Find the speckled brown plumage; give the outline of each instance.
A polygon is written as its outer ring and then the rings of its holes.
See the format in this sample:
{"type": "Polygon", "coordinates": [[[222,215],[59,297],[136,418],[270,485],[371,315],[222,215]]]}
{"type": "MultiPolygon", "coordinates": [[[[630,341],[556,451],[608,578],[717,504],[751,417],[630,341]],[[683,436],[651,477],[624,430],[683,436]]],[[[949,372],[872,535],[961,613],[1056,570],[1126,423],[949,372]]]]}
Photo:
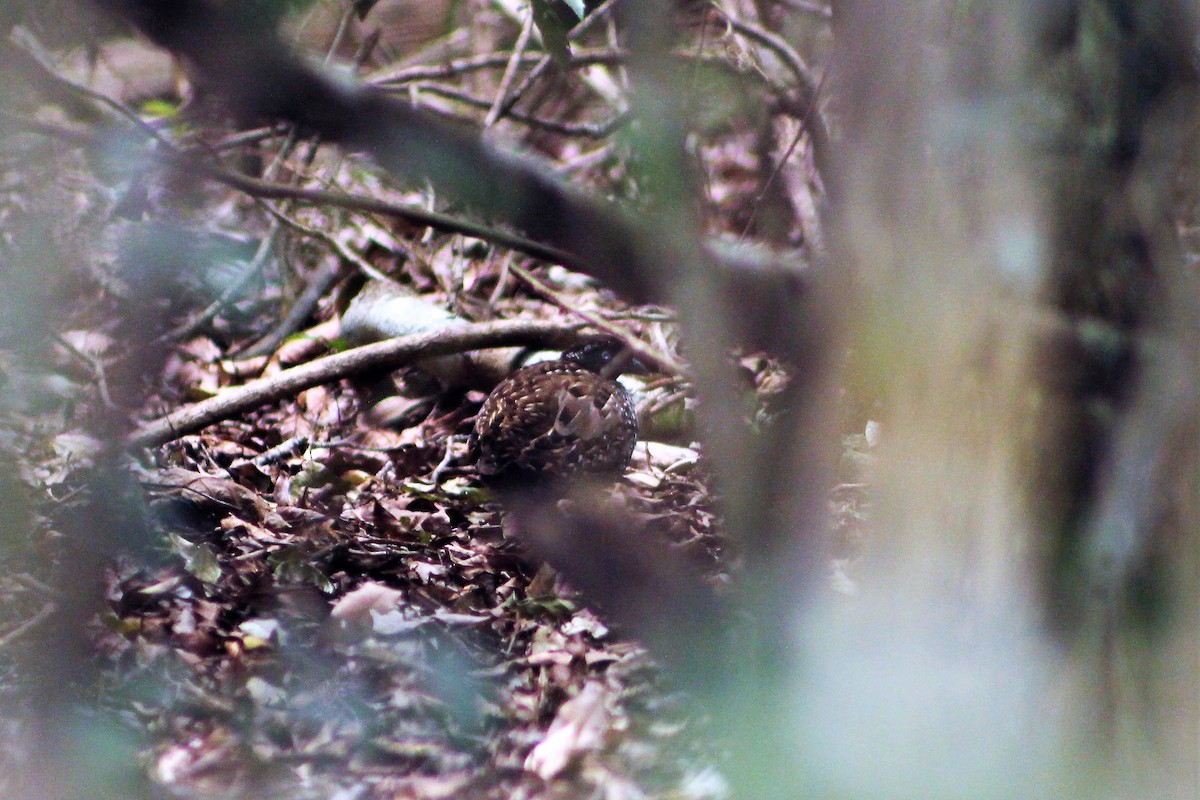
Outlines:
{"type": "Polygon", "coordinates": [[[612,346],[588,345],[568,352],[559,360],[539,363],[520,369],[494,388],[478,414],[470,442],[481,477],[496,479],[520,477],[539,478],[567,478],[581,474],[620,474],[629,462],[639,432],[633,402],[623,386],[597,371],[614,355],[612,346]]]}

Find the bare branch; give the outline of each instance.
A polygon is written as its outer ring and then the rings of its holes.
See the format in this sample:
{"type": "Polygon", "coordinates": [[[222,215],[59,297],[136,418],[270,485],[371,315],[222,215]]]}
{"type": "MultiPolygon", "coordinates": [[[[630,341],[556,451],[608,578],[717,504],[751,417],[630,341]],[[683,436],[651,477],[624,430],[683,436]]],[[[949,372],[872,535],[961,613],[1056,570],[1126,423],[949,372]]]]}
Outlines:
{"type": "Polygon", "coordinates": [[[470,324],[402,337],[364,346],[325,357],[260,380],[227,390],[217,396],[172,413],[140,428],[126,438],[126,444],[131,447],[157,446],[216,422],[315,386],[367,371],[394,369],[420,359],[489,347],[535,344],[566,343],[578,326],[546,321],[513,320],[470,324]]]}

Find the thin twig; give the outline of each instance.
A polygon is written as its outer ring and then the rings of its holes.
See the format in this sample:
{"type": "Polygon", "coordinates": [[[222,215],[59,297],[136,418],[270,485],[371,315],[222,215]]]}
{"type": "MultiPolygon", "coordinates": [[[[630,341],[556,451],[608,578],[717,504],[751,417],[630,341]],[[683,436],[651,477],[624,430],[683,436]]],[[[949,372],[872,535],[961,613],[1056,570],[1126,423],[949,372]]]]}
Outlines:
{"type": "Polygon", "coordinates": [[[57,605],[53,602],[46,602],[36,614],[18,625],[7,633],[0,637],[0,651],[14,641],[27,633],[45,620],[56,611],[57,605]]]}
{"type": "Polygon", "coordinates": [[[799,86],[807,95],[815,94],[817,82],[810,69],[799,54],[781,37],[760,27],[744,21],[730,15],[718,6],[713,7],[734,32],[762,45],[775,53],[796,78],[799,86]]]}
{"type": "MultiPolygon", "coordinates": [[[[593,124],[583,123],[569,123],[546,119],[515,111],[509,111],[506,115],[508,119],[530,126],[566,136],[596,138],[607,137],[628,120],[629,116],[627,112],[619,112],[607,121],[593,124]]],[[[434,84],[420,86],[420,92],[442,96],[477,108],[495,108],[494,104],[471,95],[463,90],[434,84]]]]}
{"type": "Polygon", "coordinates": [[[100,359],[85,351],[80,349],[60,334],[55,333],[55,340],[70,353],[86,365],[92,372],[100,398],[106,408],[113,409],[118,408],[110,394],[107,383],[106,375],[103,364],[100,359]]]}
{"type": "Polygon", "coordinates": [[[452,462],[454,454],[454,446],[459,442],[459,437],[452,434],[446,437],[445,444],[445,449],[442,457],[431,473],[430,480],[436,485],[440,485],[442,476],[446,471],[452,462]]]}
{"type": "Polygon", "coordinates": [[[828,20],[832,19],[832,12],[830,8],[822,5],[804,0],[780,0],[782,4],[793,10],[818,17],[822,19],[828,20]]]}
{"type": "Polygon", "coordinates": [[[507,94],[511,87],[522,57],[526,51],[532,34],[534,17],[532,4],[527,9],[526,19],[522,22],[521,31],[515,44],[511,56],[503,74],[495,99],[484,119],[482,127],[485,131],[490,128],[500,119],[507,94]]]}
{"type": "Polygon", "coordinates": [[[204,309],[182,325],[161,337],[165,340],[180,341],[188,339],[240,297],[253,279],[261,276],[263,268],[273,248],[280,227],[278,223],[273,223],[270,229],[260,242],[252,259],[246,266],[241,275],[217,298],[204,309]]]}
{"type": "Polygon", "coordinates": [[[673,374],[684,374],[684,366],[674,359],[645,345],[603,317],[581,308],[575,303],[565,298],[555,290],[535,277],[527,270],[513,264],[508,267],[512,273],[537,293],[564,310],[584,320],[592,326],[621,340],[634,355],[647,364],[654,364],[673,374]]]}
{"type": "MultiPolygon", "coordinates": [[[[263,199],[262,204],[265,210],[287,227],[298,233],[315,239],[331,249],[342,260],[353,265],[366,276],[372,279],[391,283],[395,282],[392,278],[383,273],[337,239],[328,232],[305,225],[275,208],[263,199]]],[[[405,253],[410,258],[414,258],[413,253],[405,253]]]]}
{"type": "MultiPolygon", "coordinates": [[[[245,356],[264,355],[274,351],[285,338],[299,328],[317,306],[321,298],[337,279],[341,271],[339,264],[326,265],[309,278],[308,284],[284,317],[271,331],[246,351],[245,356]]],[[[284,226],[318,238],[350,263],[354,263],[366,274],[377,279],[385,279],[380,273],[327,233],[302,226],[292,220],[289,214],[292,203],[285,203],[282,209],[276,209],[264,199],[255,198],[255,202],[273,216],[270,238],[274,241],[284,226]]],[[[347,6],[337,33],[326,54],[326,64],[331,61],[352,17],[353,9],[347,6]]],[[[296,135],[294,130],[264,176],[268,176],[289,158],[296,135]]],[[[305,169],[310,168],[315,160],[320,144],[320,137],[312,137],[301,162],[305,169]]],[[[367,41],[356,58],[355,69],[360,68],[374,45],[372,40],[367,41]]],[[[339,169],[345,157],[340,153],[326,167],[327,175],[333,175],[339,169]]],[[[293,182],[300,180],[301,169],[294,172],[293,182]]]]}
{"type": "Polygon", "coordinates": [[[327,66],[331,64],[337,51],[345,37],[349,29],[350,24],[355,12],[354,3],[348,3],[345,7],[339,20],[338,27],[332,40],[326,50],[323,63],[327,66]]]}
{"type": "Polygon", "coordinates": [[[236,354],[236,358],[243,359],[272,354],[286,338],[301,327],[304,321],[310,317],[327,291],[335,284],[341,273],[341,264],[336,262],[331,263],[327,262],[311,276],[308,284],[283,318],[274,327],[271,331],[243,351],[236,354]]]}
{"type": "MultiPolygon", "coordinates": [[[[714,4],[714,9],[720,14],[733,31],[765,47],[775,53],[797,80],[803,101],[808,107],[819,94],[819,80],[815,79],[811,70],[800,55],[783,38],[760,27],[735,18],[714,4]]],[[[809,133],[816,163],[823,165],[827,162],[830,136],[823,117],[818,110],[810,115],[806,113],[806,127],[809,133]]]]}
{"type": "Polygon", "coordinates": [[[746,238],[758,214],[765,196],[792,155],[806,130],[808,130],[812,116],[816,111],[820,95],[827,72],[823,72],[821,78],[811,99],[809,107],[797,128],[795,135],[783,154],[777,161],[760,191],[751,204],[752,211],[742,231],[741,237],[746,238]]]}
{"type": "MultiPolygon", "coordinates": [[[[507,114],[532,86],[545,72],[553,62],[552,56],[544,55],[507,99],[500,110],[500,114],[507,114]]],[[[606,15],[619,0],[609,0],[588,15],[568,33],[568,41],[575,41],[606,15]]]]}
{"type": "Polygon", "coordinates": [[[472,222],[453,216],[418,208],[396,204],[370,197],[335,191],[293,187],[261,180],[237,173],[173,148],[161,155],[176,167],[188,170],[199,170],[207,177],[253,196],[270,199],[287,199],[319,205],[329,205],[346,209],[398,218],[446,233],[458,233],[522,252],[541,260],[583,270],[583,261],[575,255],[496,228],[472,222]]]}
{"type": "Polygon", "coordinates": [[[264,141],[286,135],[292,126],[278,124],[267,127],[258,128],[226,135],[209,145],[210,150],[218,152],[243,146],[258,144],[264,141]]]}
{"type": "MultiPolygon", "coordinates": [[[[514,53],[490,53],[482,55],[452,60],[441,65],[422,65],[391,71],[382,71],[368,77],[366,82],[370,85],[385,90],[394,90],[415,82],[462,77],[467,73],[504,67],[514,59],[514,53]]],[[[618,48],[587,48],[573,52],[567,64],[570,68],[595,65],[610,65],[622,63],[628,54],[618,48]]],[[[538,64],[547,56],[534,52],[523,52],[518,57],[519,65],[538,64]]]]}

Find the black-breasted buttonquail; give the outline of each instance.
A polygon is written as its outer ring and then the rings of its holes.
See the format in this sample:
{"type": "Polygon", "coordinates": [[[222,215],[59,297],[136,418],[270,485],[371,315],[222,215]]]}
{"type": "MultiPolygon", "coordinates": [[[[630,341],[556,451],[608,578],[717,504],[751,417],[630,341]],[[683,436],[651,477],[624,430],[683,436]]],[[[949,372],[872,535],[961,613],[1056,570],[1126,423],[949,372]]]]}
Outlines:
{"type": "Polygon", "coordinates": [[[615,339],[588,342],[565,351],[560,359],[526,366],[499,383],[484,402],[476,420],[470,443],[479,473],[486,479],[564,479],[582,474],[619,475],[627,466],[639,433],[635,409],[626,389],[603,371],[623,348],[615,339]]]}

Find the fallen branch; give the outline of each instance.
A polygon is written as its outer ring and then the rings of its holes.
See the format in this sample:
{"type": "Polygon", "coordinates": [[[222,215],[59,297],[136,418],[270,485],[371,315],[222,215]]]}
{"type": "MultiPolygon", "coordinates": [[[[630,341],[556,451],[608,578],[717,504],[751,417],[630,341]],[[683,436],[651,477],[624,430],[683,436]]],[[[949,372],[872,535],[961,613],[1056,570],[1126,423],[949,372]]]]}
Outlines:
{"type": "Polygon", "coordinates": [[[312,387],[371,370],[395,369],[421,359],[498,346],[568,344],[580,326],[558,322],[527,320],[510,320],[468,324],[386,340],[328,356],[222,392],[216,396],[171,413],[136,430],[125,439],[129,447],[154,447],[199,430],[213,423],[278,400],[312,387]]]}

